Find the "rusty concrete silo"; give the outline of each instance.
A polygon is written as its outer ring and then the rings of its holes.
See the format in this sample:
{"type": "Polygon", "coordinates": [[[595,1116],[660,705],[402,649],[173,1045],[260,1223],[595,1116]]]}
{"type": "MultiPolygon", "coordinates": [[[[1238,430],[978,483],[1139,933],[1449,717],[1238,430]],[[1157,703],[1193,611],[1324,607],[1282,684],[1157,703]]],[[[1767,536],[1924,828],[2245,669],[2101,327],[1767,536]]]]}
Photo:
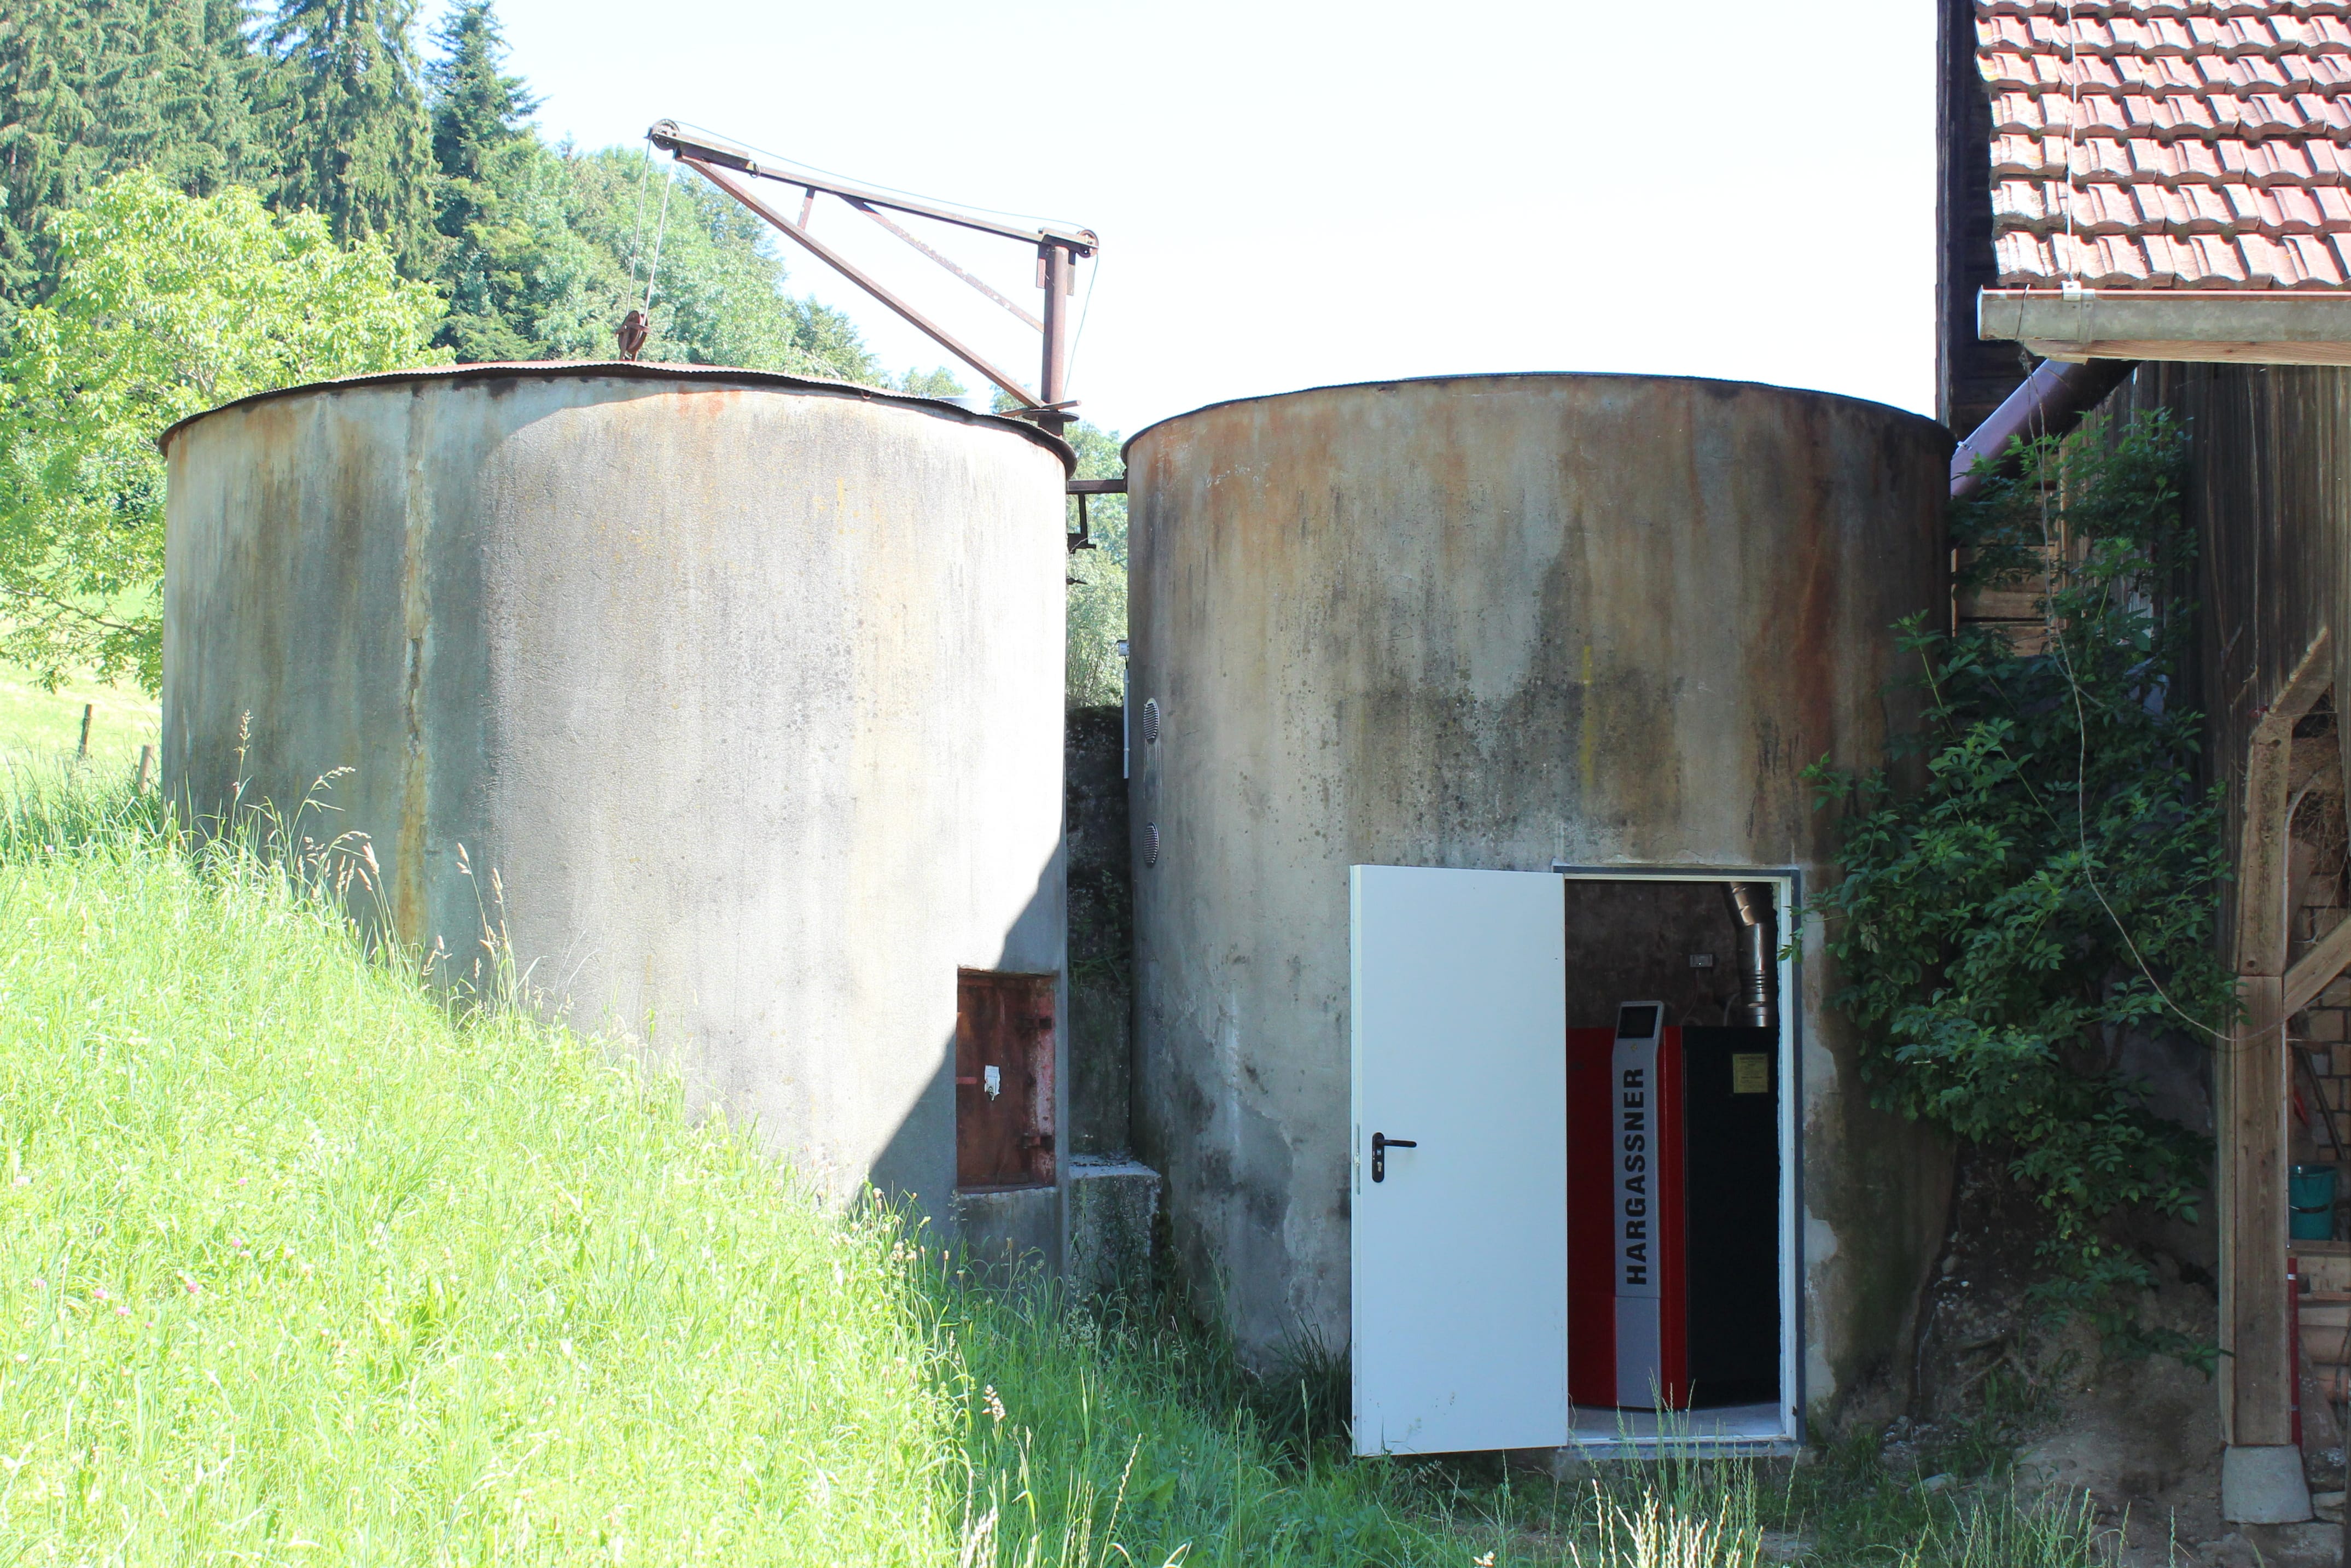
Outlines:
{"type": "MultiPolygon", "coordinates": [[[[1179,1259],[1216,1288],[1238,1342],[1262,1364],[1309,1336],[1335,1350],[1358,1340],[1358,1445],[1414,1447],[1412,1436],[1366,1437],[1353,1226],[1398,1186],[1366,1186],[1368,1125],[1351,1121],[1351,867],[1453,868],[1556,874],[1567,890],[1568,1028],[1607,1027],[1610,1000],[1664,996],[1693,1027],[1756,1023],[1738,925],[1755,889],[1783,915],[1829,872],[1830,826],[1798,772],[1818,758],[1869,765],[1905,710],[1892,623],[1945,603],[1938,538],[1949,436],[1930,421],[1844,397],[1703,380],[1614,375],[1490,375],[1341,386],[1216,404],[1147,428],[1129,443],[1138,1151],[1165,1173],[1179,1259]]],[[[1820,1004],[1829,988],[1814,922],[1802,931],[1803,957],[1751,980],[1789,995],[1782,1028],[1786,1128],[1773,1168],[1750,1174],[1789,1193],[1772,1254],[1789,1280],[1780,1409],[1729,1435],[1786,1438],[1801,1406],[1835,1405],[1885,1364],[1939,1234],[1949,1160],[1912,1128],[1869,1110],[1846,1034],[1820,1004]]],[[[1401,1124],[1424,1114],[1407,1092],[1383,1158],[1397,1170],[1434,1171],[1479,1137],[1474,1115],[1450,1134],[1401,1124]]],[[[1510,1182],[1488,1196],[1537,1252],[1554,1254],[1555,1199],[1510,1182]]],[[[1426,1100],[1444,1097],[1455,1048],[1439,1025],[1425,1058],[1426,1100]]],[[[1432,1357],[1482,1332],[1467,1307],[1426,1348],[1432,1357]]],[[[1470,1435],[1433,1448],[1533,1446],[1559,1438],[1470,1435]]],[[[1446,1281],[1464,1300],[1516,1287],[1501,1276],[1446,1281]]]]}
{"type": "Polygon", "coordinates": [[[397,936],[469,971],[488,913],[529,985],[579,1025],[633,1037],[683,1067],[689,1086],[841,1192],[870,1178],[945,1216],[958,1165],[957,1014],[977,982],[1032,1054],[993,1100],[1035,1099],[1014,1221],[1049,1249],[1063,928],[1060,815],[1066,449],[1029,427],[924,400],[756,371],[611,363],[484,366],[371,376],[256,396],[184,422],[170,432],[163,762],[167,789],[198,815],[218,810],[243,773],[246,797],[290,808],[322,773],[347,767],[321,823],[372,841],[397,936]]]}

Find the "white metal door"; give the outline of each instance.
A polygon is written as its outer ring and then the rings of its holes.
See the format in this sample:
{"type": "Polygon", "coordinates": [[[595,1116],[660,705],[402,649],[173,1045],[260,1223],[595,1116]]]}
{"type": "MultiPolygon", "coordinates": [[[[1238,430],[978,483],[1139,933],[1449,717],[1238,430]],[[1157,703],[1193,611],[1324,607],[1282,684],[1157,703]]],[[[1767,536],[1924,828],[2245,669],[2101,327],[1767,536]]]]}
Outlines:
{"type": "Polygon", "coordinates": [[[1563,879],[1541,873],[1358,866],[1351,872],[1353,1117],[1352,1248],[1355,1452],[1432,1453],[1561,1446],[1568,1441],[1563,879]]]}

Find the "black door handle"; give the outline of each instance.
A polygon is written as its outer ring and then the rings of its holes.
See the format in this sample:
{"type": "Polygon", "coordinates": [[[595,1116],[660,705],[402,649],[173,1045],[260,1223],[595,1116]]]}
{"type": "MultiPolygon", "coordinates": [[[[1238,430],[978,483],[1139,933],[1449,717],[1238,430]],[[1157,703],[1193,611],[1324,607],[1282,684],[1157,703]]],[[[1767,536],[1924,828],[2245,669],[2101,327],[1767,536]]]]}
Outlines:
{"type": "Polygon", "coordinates": [[[1384,1182],[1385,1151],[1391,1147],[1417,1148],[1416,1141],[1391,1138],[1376,1131],[1371,1139],[1372,1154],[1372,1178],[1374,1183],[1384,1182]]]}

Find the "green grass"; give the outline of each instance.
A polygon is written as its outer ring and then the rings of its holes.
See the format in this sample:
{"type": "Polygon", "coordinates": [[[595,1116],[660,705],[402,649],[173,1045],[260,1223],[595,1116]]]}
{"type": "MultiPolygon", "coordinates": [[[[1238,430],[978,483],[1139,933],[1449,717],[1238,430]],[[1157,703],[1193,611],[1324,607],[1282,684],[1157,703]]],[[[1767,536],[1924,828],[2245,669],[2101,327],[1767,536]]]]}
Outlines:
{"type": "Polygon", "coordinates": [[[346,925],[250,836],[199,848],[158,822],[153,801],[93,789],[83,773],[49,786],[24,774],[0,818],[0,1559],[14,1563],[670,1563],[1023,1565],[1559,1563],[1750,1568],[1769,1529],[1810,1528],[1820,1561],[2066,1568],[2091,1561],[2079,1518],[1924,1494],[1896,1479],[1668,1462],[1597,1469],[1584,1485],[1508,1478],[1490,1467],[1344,1460],[1307,1385],[1302,1415],[1165,1304],[1124,1309],[977,1291],[885,1212],[832,1213],[718,1123],[689,1119],[675,1082],[648,1080],[606,1048],[494,1009],[450,1009],[392,960],[365,956],[346,925]]]}
{"type": "Polygon", "coordinates": [[[20,763],[29,760],[43,762],[77,752],[85,705],[93,709],[89,752],[93,768],[109,776],[135,767],[141,746],[156,744],[160,732],[160,704],[131,683],[102,684],[82,677],[63,684],[54,692],[45,691],[23,667],[0,661],[0,757],[20,763]]]}

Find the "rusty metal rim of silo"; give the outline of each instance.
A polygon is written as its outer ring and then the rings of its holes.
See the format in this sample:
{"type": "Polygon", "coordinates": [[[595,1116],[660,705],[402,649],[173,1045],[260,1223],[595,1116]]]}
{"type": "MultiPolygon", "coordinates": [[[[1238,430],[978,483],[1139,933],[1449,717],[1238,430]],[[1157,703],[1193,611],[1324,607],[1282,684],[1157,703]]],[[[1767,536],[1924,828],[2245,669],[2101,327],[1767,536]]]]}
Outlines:
{"type": "Polygon", "coordinates": [[[1120,449],[1124,461],[1135,442],[1161,427],[1214,411],[1250,403],[1270,402],[1322,392],[1458,382],[1613,382],[1669,383],[1744,389],[1809,400],[1829,400],[1886,413],[1929,427],[1949,441],[1952,433],[1936,420],[1891,405],[1848,394],[1736,379],[1621,371],[1505,371],[1498,372],[1461,372],[1324,384],[1218,401],[1156,421],[1132,434],[1120,449]]]}
{"type": "Polygon", "coordinates": [[[1077,455],[1068,444],[1026,422],[976,412],[956,403],[831,379],[740,368],[621,361],[547,361],[465,363],[373,372],[309,382],[252,393],[175,421],[156,437],[157,447],[168,454],[168,443],[180,430],[213,415],[274,399],[315,392],[420,382],[540,379],[556,380],[605,378],[621,380],[726,382],[805,392],[900,404],[931,414],[953,415],[961,422],[1014,432],[1060,456],[1067,474],[1074,474],[1077,455]]]}

